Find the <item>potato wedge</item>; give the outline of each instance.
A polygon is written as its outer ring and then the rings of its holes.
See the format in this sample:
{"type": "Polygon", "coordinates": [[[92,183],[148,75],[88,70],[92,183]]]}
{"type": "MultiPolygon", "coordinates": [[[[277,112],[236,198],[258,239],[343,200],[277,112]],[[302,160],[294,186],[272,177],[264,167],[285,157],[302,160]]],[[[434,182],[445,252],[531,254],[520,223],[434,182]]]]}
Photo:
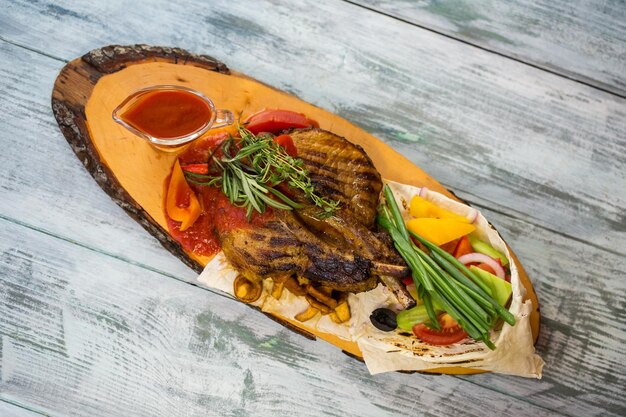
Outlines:
{"type": "Polygon", "coordinates": [[[236,297],[240,300],[246,303],[251,303],[257,301],[260,297],[262,293],[263,285],[262,281],[258,282],[254,282],[249,280],[242,275],[238,275],[233,284],[233,291],[236,297]]]}
{"type": "Polygon", "coordinates": [[[330,296],[331,291],[326,291],[316,288],[312,286],[308,286],[308,294],[315,298],[318,301],[329,307],[331,309],[335,309],[338,305],[337,301],[330,296]]]}
{"type": "Polygon", "coordinates": [[[295,278],[291,277],[284,282],[284,287],[286,288],[295,295],[299,296],[303,296],[307,294],[307,289],[304,287],[300,286],[298,282],[295,278]]]}
{"type": "Polygon", "coordinates": [[[334,313],[336,314],[338,318],[340,323],[348,321],[351,317],[351,312],[347,300],[338,305],[335,309],[334,313]]]}
{"type": "Polygon", "coordinates": [[[284,286],[284,282],[274,282],[272,288],[270,295],[277,300],[281,298],[284,286]]]}
{"type": "Polygon", "coordinates": [[[335,323],[339,324],[342,323],[339,318],[337,314],[334,311],[329,314],[330,319],[335,323]]]}
{"type": "Polygon", "coordinates": [[[309,304],[319,310],[323,315],[331,313],[333,309],[326,305],[320,302],[312,296],[307,294],[305,297],[309,304]]]}
{"type": "Polygon", "coordinates": [[[298,313],[295,317],[295,319],[301,322],[304,322],[309,320],[313,318],[320,311],[311,305],[309,305],[307,309],[302,312],[298,313]]]}

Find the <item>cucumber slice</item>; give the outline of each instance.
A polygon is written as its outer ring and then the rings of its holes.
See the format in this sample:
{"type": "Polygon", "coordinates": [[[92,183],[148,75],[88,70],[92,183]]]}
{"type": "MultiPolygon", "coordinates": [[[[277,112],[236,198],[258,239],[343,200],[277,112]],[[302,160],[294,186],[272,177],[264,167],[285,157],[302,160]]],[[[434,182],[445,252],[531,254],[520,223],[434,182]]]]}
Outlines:
{"type": "MultiPolygon", "coordinates": [[[[410,309],[404,310],[398,313],[396,317],[398,327],[404,330],[411,331],[414,325],[426,322],[429,318],[426,308],[424,304],[421,304],[417,306],[410,309]]],[[[433,302],[433,308],[438,316],[443,311],[436,302],[433,302]]]]}
{"type": "Polygon", "coordinates": [[[484,283],[492,289],[492,296],[500,305],[505,306],[512,294],[512,288],[510,283],[486,271],[475,266],[471,266],[470,269],[484,283]]]}
{"type": "Polygon", "coordinates": [[[500,259],[502,265],[506,266],[509,262],[505,255],[500,252],[488,244],[484,242],[479,240],[475,237],[470,235],[468,236],[471,245],[473,249],[477,252],[482,253],[491,257],[495,259],[500,259]]]}

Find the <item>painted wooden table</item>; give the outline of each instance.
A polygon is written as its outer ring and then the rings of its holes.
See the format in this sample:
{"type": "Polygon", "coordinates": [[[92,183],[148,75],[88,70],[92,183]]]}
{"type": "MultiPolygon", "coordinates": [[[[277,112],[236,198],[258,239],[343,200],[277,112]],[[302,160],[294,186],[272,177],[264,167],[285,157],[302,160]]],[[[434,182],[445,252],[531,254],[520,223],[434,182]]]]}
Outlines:
{"type": "Polygon", "coordinates": [[[135,2],[116,1],[0,1],[0,355],[0,416],[113,416],[296,415],[300,416],[467,415],[486,416],[625,415],[626,366],[626,6],[623,1],[429,1],[323,0],[135,2]],[[94,48],[113,43],[176,46],[217,57],[231,67],[345,117],[383,139],[469,202],[484,210],[522,260],[538,292],[543,318],[537,349],[546,362],[542,381],[487,374],[462,377],[396,373],[370,376],[364,366],[327,343],[308,341],[244,306],[195,285],[195,274],[172,256],[103,193],[75,157],[57,127],[49,105],[54,78],[67,61],[94,48]]]}

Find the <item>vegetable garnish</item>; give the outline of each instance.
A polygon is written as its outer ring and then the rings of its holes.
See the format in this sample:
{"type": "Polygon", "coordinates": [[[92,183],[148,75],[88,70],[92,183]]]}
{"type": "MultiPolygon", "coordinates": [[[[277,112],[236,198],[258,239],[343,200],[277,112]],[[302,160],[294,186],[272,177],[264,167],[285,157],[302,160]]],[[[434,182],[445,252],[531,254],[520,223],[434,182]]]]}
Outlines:
{"type": "Polygon", "coordinates": [[[466,338],[467,334],[450,315],[444,313],[439,318],[439,323],[442,330],[434,330],[428,327],[428,325],[423,323],[417,324],[412,327],[412,330],[415,336],[427,343],[435,345],[449,345],[460,341],[466,338]]]}
{"type": "Polygon", "coordinates": [[[169,183],[165,205],[168,216],[173,220],[180,222],[179,230],[184,231],[194,224],[201,213],[201,207],[197,197],[189,186],[177,158],[173,168],[169,183]]]}
{"type": "MultiPolygon", "coordinates": [[[[379,225],[390,234],[398,251],[412,270],[412,276],[418,293],[424,304],[424,309],[419,316],[425,312],[429,320],[425,325],[432,329],[441,330],[441,324],[435,308],[445,311],[473,340],[482,341],[492,350],[496,348],[489,336],[489,332],[495,325],[499,317],[511,325],[515,324],[514,316],[494,299],[490,293],[491,289],[469,269],[450,254],[416,233],[408,230],[392,191],[386,184],[384,190],[385,201],[381,206],[377,220],[379,225]],[[420,249],[411,239],[411,237],[423,245],[425,250],[420,249]]],[[[406,318],[400,313],[398,319],[403,322],[406,318]]],[[[399,323],[404,328],[408,323],[399,323]]]]}
{"type": "Polygon", "coordinates": [[[288,110],[280,109],[264,109],[248,117],[243,124],[248,130],[255,134],[265,132],[277,134],[284,130],[292,128],[306,128],[310,127],[319,128],[318,122],[308,118],[303,114],[288,110]]]}
{"type": "Polygon", "coordinates": [[[185,174],[190,183],[197,185],[219,187],[234,206],[246,208],[247,217],[249,221],[253,212],[264,213],[268,206],[278,209],[289,210],[305,207],[277,189],[276,186],[283,183],[294,189],[299,190],[321,210],[317,217],[323,218],[332,216],[339,205],[339,202],[322,197],[315,192],[308,172],[303,166],[303,161],[290,155],[288,150],[275,141],[271,135],[256,135],[243,127],[238,125],[239,138],[229,136],[209,157],[207,175],[186,171],[185,174]]]}
{"type": "Polygon", "coordinates": [[[502,279],[505,279],[505,271],[503,267],[496,260],[489,256],[482,253],[474,252],[472,253],[466,254],[459,257],[458,260],[465,265],[473,263],[482,263],[486,264],[493,270],[495,275],[502,279]]]}

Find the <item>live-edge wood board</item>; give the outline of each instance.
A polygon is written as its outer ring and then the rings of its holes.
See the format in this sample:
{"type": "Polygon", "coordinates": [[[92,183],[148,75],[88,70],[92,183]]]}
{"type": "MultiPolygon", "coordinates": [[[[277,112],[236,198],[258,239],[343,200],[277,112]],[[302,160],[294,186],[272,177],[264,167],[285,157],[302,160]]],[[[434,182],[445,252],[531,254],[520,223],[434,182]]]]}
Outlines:
{"type": "MultiPolygon", "coordinates": [[[[69,63],[60,73],[53,92],[52,107],[60,127],[74,151],[101,187],[168,250],[199,273],[210,258],[188,253],[167,233],[167,225],[163,210],[163,184],[178,153],[164,153],[121,127],[111,119],[112,110],[128,96],[139,89],[162,84],[187,86],[197,90],[212,98],[218,108],[227,108],[242,118],[263,108],[285,108],[303,113],[319,122],[321,128],[332,131],[363,147],[384,178],[408,184],[427,187],[455,198],[447,189],[386,144],[342,118],[241,74],[230,71],[224,64],[208,56],[192,54],[179,48],[134,45],[129,46],[113,45],[93,50],[69,63]]],[[[311,338],[318,337],[339,347],[347,353],[359,357],[360,353],[356,344],[344,341],[333,335],[304,329],[297,321],[273,317],[288,327],[311,338]]],[[[523,284],[535,306],[531,316],[531,326],[536,341],[539,333],[539,313],[537,297],[527,276],[516,258],[523,284]]],[[[428,372],[462,374],[479,372],[467,368],[451,367],[434,369],[428,372]]]]}

